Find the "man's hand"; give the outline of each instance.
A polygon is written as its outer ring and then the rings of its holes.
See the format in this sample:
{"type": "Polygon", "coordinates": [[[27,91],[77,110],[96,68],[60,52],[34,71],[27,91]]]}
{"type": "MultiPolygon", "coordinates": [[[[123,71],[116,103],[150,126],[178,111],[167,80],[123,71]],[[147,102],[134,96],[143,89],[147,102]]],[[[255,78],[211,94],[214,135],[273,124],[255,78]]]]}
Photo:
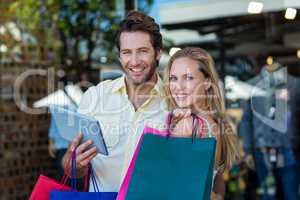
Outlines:
{"type": "Polygon", "coordinates": [[[93,141],[89,140],[84,143],[80,144],[81,138],[82,140],[83,134],[81,133],[77,135],[72,142],[63,158],[63,165],[65,169],[66,167],[70,169],[70,166],[67,166],[68,162],[72,156],[72,152],[76,149],[76,167],[78,176],[84,176],[86,172],[87,167],[90,161],[97,155],[96,148],[97,147],[95,147],[88,149],[88,147],[93,143],[91,142],[93,141]]]}

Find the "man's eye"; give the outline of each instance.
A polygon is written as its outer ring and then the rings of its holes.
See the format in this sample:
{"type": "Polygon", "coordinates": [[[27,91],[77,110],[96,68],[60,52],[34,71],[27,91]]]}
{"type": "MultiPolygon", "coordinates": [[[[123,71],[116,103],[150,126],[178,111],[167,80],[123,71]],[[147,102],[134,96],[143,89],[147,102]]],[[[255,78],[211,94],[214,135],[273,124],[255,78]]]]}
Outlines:
{"type": "Polygon", "coordinates": [[[142,53],[148,53],[148,50],[144,49],[139,51],[142,53]]]}
{"type": "Polygon", "coordinates": [[[123,51],[125,52],[122,52],[122,54],[127,55],[131,53],[127,51],[123,51]]]}

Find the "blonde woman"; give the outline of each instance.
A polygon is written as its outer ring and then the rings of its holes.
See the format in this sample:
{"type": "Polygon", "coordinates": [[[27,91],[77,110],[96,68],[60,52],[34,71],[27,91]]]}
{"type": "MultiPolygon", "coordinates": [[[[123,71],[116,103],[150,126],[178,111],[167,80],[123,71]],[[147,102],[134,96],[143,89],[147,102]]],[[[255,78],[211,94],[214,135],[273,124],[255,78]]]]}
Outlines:
{"type": "Polygon", "coordinates": [[[174,110],[174,115],[171,128],[172,136],[181,137],[192,137],[192,114],[207,121],[206,127],[203,128],[198,135],[207,136],[210,129],[212,134],[216,138],[217,142],[215,162],[215,175],[213,188],[212,199],[223,199],[225,188],[222,174],[225,169],[230,167],[239,157],[239,150],[237,138],[228,122],[225,118],[225,108],[219,85],[219,80],[214,65],[212,57],[204,50],[200,48],[187,47],[176,52],[170,59],[165,72],[166,92],[168,96],[170,110],[174,110]]]}

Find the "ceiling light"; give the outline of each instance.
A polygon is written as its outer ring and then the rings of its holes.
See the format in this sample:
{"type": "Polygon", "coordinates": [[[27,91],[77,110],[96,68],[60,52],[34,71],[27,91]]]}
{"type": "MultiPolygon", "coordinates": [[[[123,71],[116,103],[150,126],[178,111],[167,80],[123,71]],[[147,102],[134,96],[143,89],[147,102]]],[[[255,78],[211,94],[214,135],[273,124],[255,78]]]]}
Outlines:
{"type": "Polygon", "coordinates": [[[251,1],[248,6],[248,13],[253,14],[257,14],[262,12],[263,8],[263,3],[259,2],[257,2],[251,1]]]}
{"type": "Polygon", "coordinates": [[[285,18],[290,20],[294,20],[296,16],[297,12],[297,10],[293,8],[287,8],[285,14],[285,18]]]}

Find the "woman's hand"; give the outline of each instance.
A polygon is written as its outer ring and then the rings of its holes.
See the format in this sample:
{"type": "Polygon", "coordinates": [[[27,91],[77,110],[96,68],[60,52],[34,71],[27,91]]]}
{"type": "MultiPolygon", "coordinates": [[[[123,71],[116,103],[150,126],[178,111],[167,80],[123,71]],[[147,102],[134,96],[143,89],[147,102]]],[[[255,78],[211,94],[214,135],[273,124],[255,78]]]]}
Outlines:
{"type": "Polygon", "coordinates": [[[212,192],[211,195],[211,200],[223,200],[224,199],[223,196],[214,192],[212,192]]]}
{"type": "Polygon", "coordinates": [[[172,125],[173,123],[172,132],[172,136],[175,137],[191,137],[192,135],[192,126],[191,109],[186,109],[178,108],[173,111],[173,116],[172,125]]]}
{"type": "Polygon", "coordinates": [[[185,118],[191,116],[191,109],[188,108],[184,109],[180,108],[176,108],[173,112],[174,117],[177,118],[182,118],[180,119],[185,118]]]}

